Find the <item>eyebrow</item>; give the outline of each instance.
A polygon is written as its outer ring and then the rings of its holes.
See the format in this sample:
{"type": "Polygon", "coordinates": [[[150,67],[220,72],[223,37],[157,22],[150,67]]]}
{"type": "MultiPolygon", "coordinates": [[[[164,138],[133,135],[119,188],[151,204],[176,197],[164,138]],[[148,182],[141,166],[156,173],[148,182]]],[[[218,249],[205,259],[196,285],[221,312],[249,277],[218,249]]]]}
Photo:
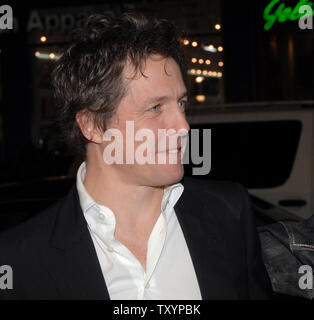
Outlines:
{"type": "MultiPolygon", "coordinates": [[[[156,97],[152,97],[144,101],[143,105],[146,106],[154,103],[158,103],[163,102],[171,99],[170,98],[169,96],[158,96],[156,97]]],[[[186,91],[185,91],[180,95],[178,100],[182,100],[181,99],[188,96],[188,92],[186,91]]]]}

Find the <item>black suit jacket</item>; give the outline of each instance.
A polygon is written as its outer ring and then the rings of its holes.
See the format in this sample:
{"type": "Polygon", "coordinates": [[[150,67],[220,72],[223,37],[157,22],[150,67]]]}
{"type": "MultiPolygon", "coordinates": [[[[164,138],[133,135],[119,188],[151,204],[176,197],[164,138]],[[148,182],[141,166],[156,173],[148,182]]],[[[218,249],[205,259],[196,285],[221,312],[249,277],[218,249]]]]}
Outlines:
{"type": "MultiPolygon", "coordinates": [[[[182,182],[186,188],[175,206],[175,210],[191,256],[203,299],[268,299],[271,289],[268,276],[262,261],[259,242],[247,193],[240,185],[226,182],[206,182],[186,177],[182,182]]],[[[0,235],[0,265],[10,265],[13,270],[13,289],[0,290],[0,298],[9,299],[110,299],[93,243],[80,204],[76,187],[73,187],[67,196],[37,216],[18,226],[0,235]]]]}

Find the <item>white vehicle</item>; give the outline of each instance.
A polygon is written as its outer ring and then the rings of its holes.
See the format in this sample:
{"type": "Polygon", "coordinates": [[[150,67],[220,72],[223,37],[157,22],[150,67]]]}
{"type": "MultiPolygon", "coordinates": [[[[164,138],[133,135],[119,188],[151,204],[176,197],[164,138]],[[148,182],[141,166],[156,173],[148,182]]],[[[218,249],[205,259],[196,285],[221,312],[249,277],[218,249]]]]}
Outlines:
{"type": "Polygon", "coordinates": [[[209,178],[225,180],[231,180],[241,183],[247,187],[250,193],[292,213],[303,220],[314,213],[314,101],[302,101],[292,102],[284,102],[233,104],[207,106],[203,105],[191,107],[187,115],[191,128],[211,128],[211,170],[208,176],[199,178],[209,178]]]}

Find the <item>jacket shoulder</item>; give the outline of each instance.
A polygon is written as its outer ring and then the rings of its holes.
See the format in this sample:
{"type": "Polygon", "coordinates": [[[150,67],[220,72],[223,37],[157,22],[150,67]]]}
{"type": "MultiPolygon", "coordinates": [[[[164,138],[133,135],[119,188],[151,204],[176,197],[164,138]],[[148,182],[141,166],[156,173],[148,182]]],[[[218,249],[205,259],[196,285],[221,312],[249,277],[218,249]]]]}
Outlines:
{"type": "Polygon", "coordinates": [[[241,211],[244,205],[250,205],[249,196],[246,189],[242,185],[238,183],[227,181],[220,181],[207,179],[203,179],[191,177],[185,177],[183,182],[186,192],[197,197],[202,201],[206,203],[220,202],[222,204],[232,211],[236,210],[241,211]]]}
{"type": "Polygon", "coordinates": [[[54,228],[56,219],[58,214],[64,205],[69,195],[56,201],[47,208],[26,221],[0,233],[0,252],[9,252],[14,247],[21,247],[32,246],[36,247],[46,241],[48,241],[51,234],[54,228]]]}

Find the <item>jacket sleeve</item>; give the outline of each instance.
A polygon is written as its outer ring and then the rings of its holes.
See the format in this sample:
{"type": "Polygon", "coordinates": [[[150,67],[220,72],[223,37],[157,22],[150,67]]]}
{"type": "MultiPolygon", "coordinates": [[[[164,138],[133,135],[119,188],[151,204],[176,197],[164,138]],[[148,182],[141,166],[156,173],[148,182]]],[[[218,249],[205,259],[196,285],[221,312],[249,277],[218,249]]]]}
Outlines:
{"type": "Polygon", "coordinates": [[[246,255],[248,275],[248,287],[249,299],[270,299],[272,296],[272,290],[270,280],[265,266],[263,262],[260,242],[257,231],[254,212],[253,212],[250,199],[248,193],[242,186],[238,184],[239,189],[242,194],[243,203],[241,215],[246,251],[246,255]]]}
{"type": "MultiPolygon", "coordinates": [[[[259,228],[259,235],[261,242],[263,259],[270,277],[274,292],[295,297],[298,297],[310,299],[314,299],[314,291],[310,289],[302,290],[299,286],[299,281],[302,274],[299,274],[299,269],[302,265],[306,265],[310,262],[305,259],[303,260],[304,257],[302,253],[308,254],[313,252],[310,250],[308,251],[301,247],[297,248],[295,253],[291,248],[291,244],[284,222],[277,222],[277,223],[259,228]]],[[[289,222],[293,225],[297,223],[294,222],[289,222]]]]}

